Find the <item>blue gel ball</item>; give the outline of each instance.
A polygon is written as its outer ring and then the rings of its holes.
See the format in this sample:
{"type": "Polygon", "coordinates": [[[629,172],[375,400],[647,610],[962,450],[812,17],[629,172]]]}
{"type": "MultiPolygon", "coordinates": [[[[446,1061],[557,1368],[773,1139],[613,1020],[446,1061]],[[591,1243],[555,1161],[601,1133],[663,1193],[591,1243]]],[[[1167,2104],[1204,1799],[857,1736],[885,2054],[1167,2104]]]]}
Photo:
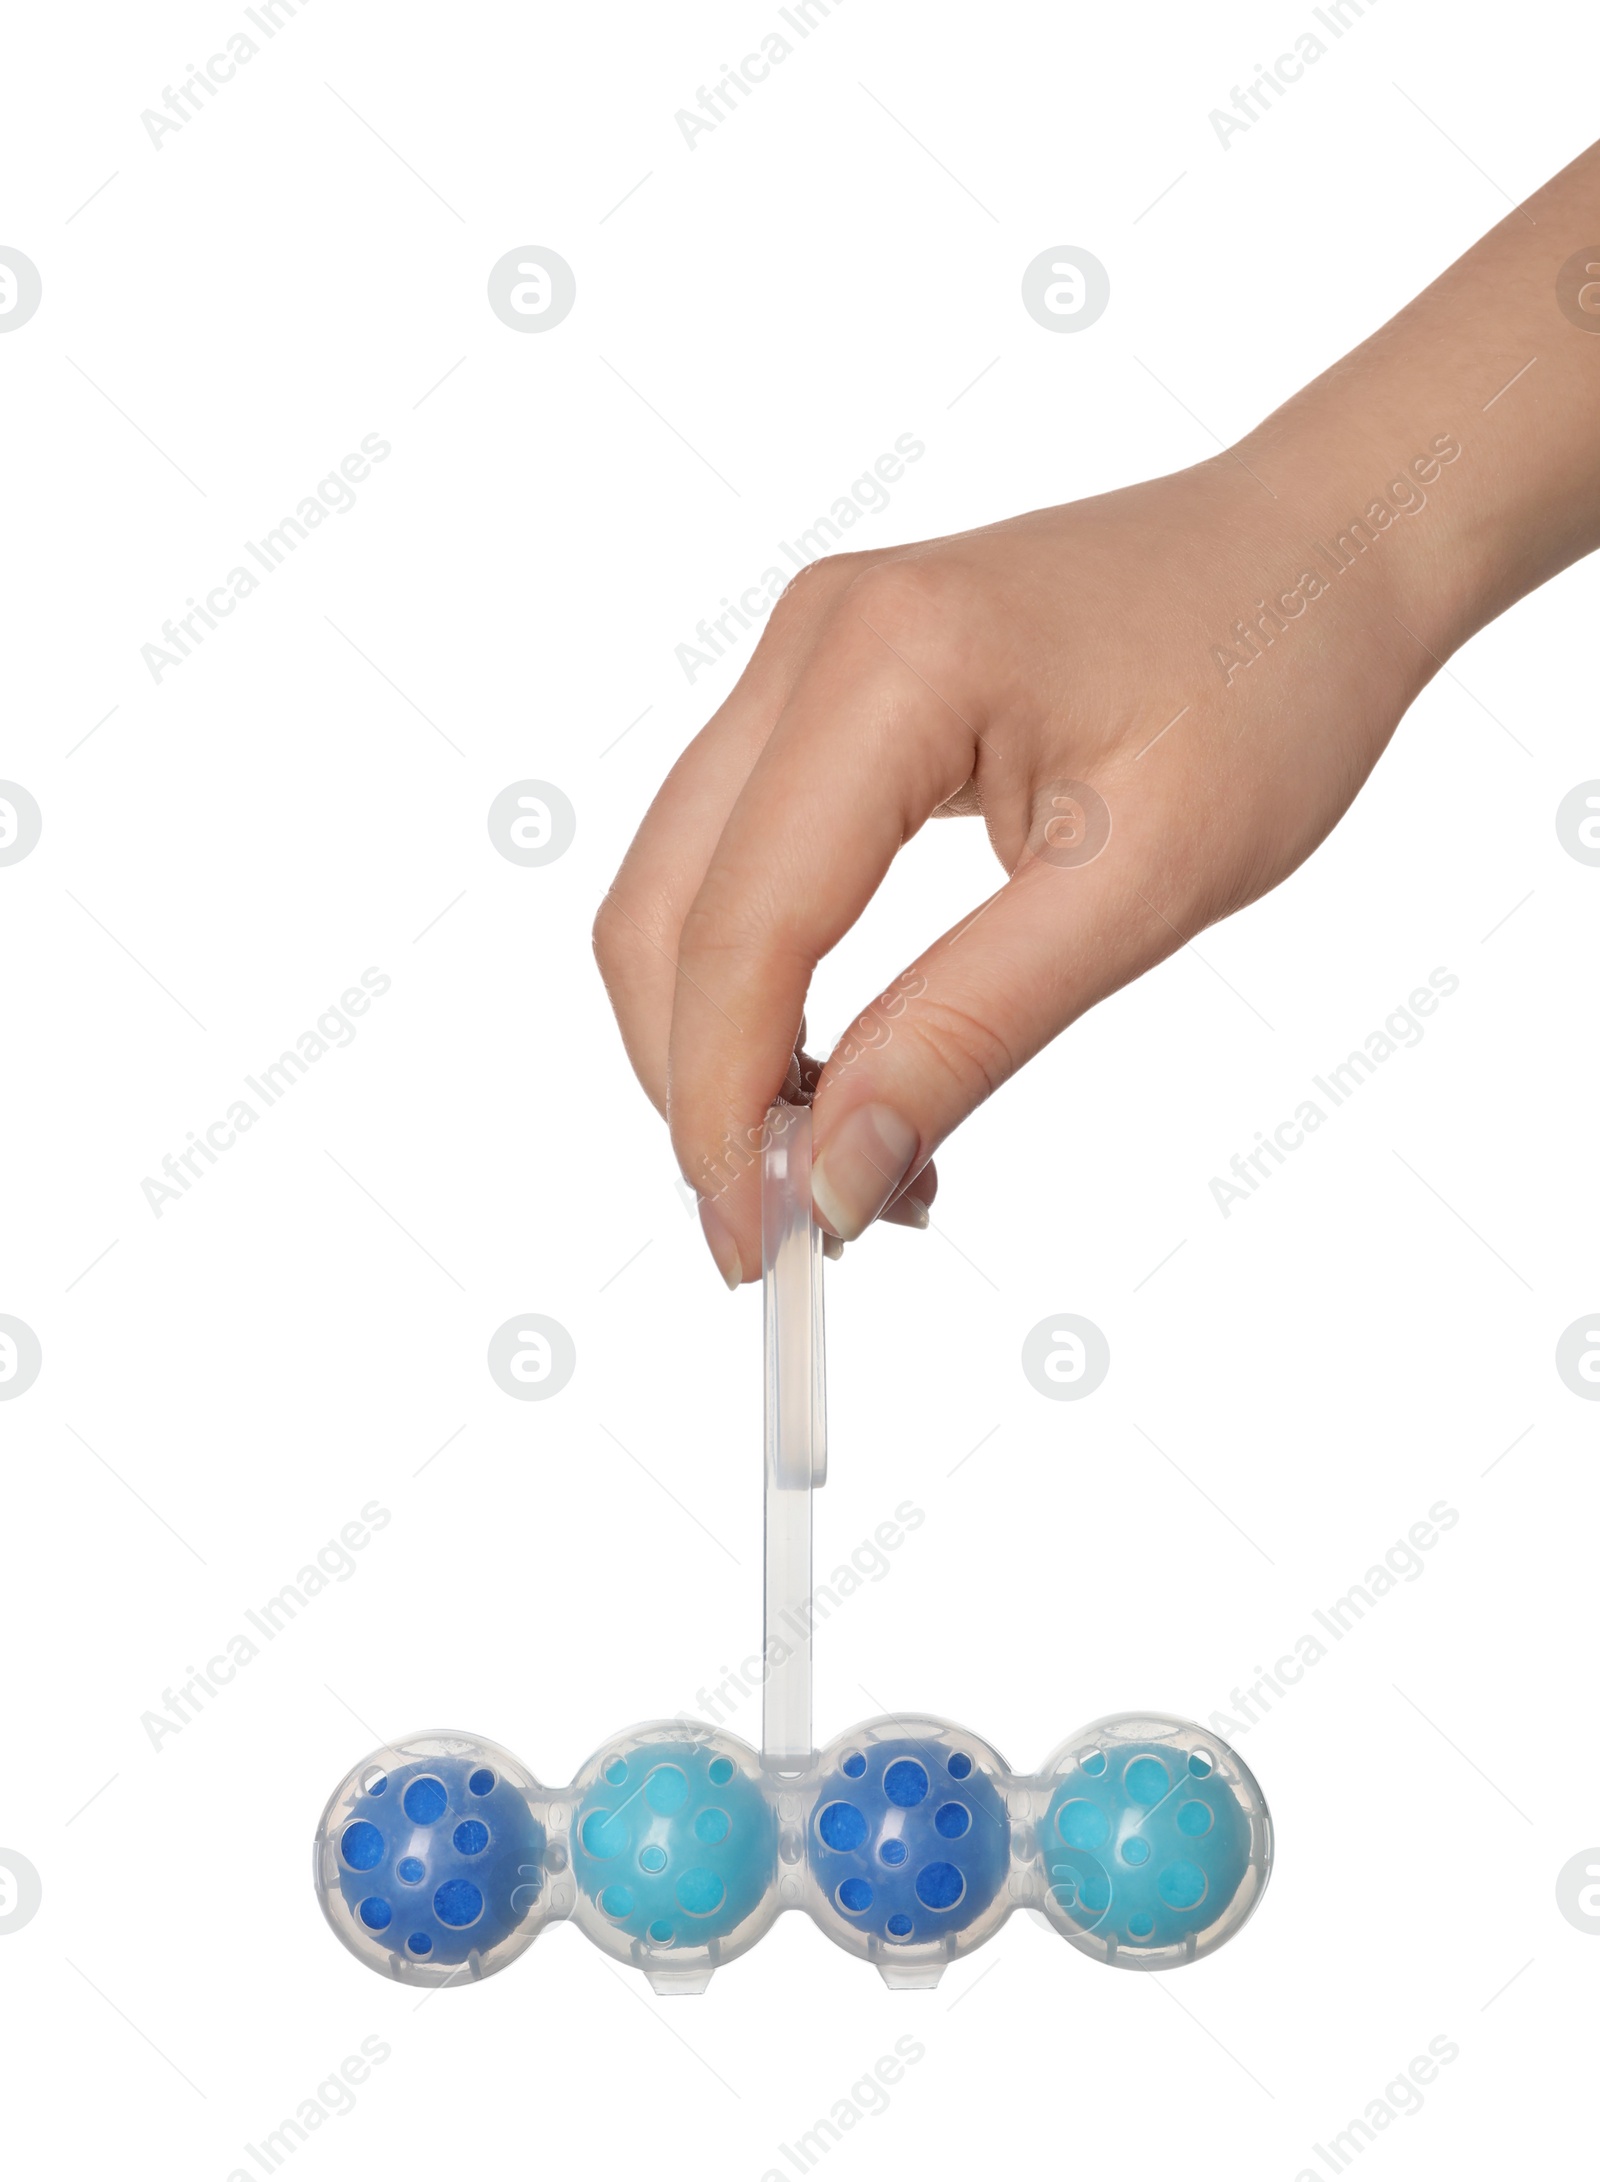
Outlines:
{"type": "Polygon", "coordinates": [[[760,1788],[730,1753],[713,1742],[662,1739],[615,1747],[590,1767],[572,1827],[573,1876],[597,1913],[596,1930],[669,1951],[693,1950],[731,1935],[760,1907],[775,1883],[777,1858],[776,1817],[760,1788]]]}
{"type": "Polygon", "coordinates": [[[880,1739],[865,1736],[841,1747],[811,1810],[806,1849],[814,1878],[831,1910],[827,1928],[839,1938],[857,1934],[900,1945],[921,1944],[965,1931],[982,1918],[1004,1886],[1010,1856],[1010,1824],[1002,1797],[984,1770],[976,1768],[968,1752],[930,1737],[905,1736],[880,1739]]]}
{"type": "Polygon", "coordinates": [[[372,1966],[397,1974],[392,1957],[445,1970],[500,1947],[539,1904],[547,1882],[544,1867],[545,1834],[519,1778],[509,1777],[506,1754],[463,1738],[429,1738],[382,1754],[362,1768],[350,1790],[331,1805],[323,1828],[341,1896],[356,1926],[335,1928],[372,1966]]]}
{"type": "Polygon", "coordinates": [[[1183,1945],[1225,1916],[1251,1867],[1249,1816],[1206,1755],[1151,1740],[1085,1750],[1061,1777],[1048,1805],[1040,1842],[1046,1887],[1057,1918],[1072,1933],[1090,1934],[1132,1956],[1183,1945]]]}

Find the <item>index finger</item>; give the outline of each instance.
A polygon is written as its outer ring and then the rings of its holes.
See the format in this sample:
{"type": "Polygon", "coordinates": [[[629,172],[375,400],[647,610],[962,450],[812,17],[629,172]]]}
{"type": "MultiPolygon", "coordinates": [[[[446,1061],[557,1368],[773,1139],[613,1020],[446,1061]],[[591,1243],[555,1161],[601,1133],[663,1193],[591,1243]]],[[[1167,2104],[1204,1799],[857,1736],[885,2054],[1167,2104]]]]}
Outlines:
{"type": "Polygon", "coordinates": [[[681,1169],[737,1246],[747,1275],[760,1265],[759,1202],[755,1179],[764,1116],[781,1087],[813,970],[864,911],[902,845],[972,776],[979,728],[924,676],[931,648],[924,628],[917,635],[918,669],[911,668],[896,645],[897,586],[870,575],[850,588],[792,693],[723,828],[682,929],[669,1047],[668,1118],[681,1169]]]}
{"type": "Polygon", "coordinates": [[[741,789],[783,709],[827,609],[853,572],[844,557],[808,568],[785,593],[736,687],[675,763],[641,823],[595,921],[594,948],[631,1064],[652,1101],[665,1112],[669,1037],[682,922],[741,789]]]}

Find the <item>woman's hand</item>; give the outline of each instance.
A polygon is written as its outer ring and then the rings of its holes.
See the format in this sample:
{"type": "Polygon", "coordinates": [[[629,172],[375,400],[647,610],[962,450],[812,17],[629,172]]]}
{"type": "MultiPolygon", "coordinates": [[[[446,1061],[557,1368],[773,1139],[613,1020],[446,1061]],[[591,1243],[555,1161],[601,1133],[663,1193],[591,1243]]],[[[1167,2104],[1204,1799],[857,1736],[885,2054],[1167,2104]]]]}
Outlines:
{"type": "Polygon", "coordinates": [[[815,563],[786,592],[738,686],[670,772],[631,848],[596,922],[596,951],[636,1073],[669,1122],[680,1168],[699,1193],[707,1241],[730,1287],[760,1271],[758,1148],[764,1114],[781,1089],[815,1092],[815,1207],[828,1230],[848,1242],[879,1216],[925,1225],[934,1151],[965,1116],[1084,1010],[1292,872],[1338,821],[1420,687],[1473,628],[1600,537],[1599,344],[1574,325],[1565,354],[1551,282],[1577,226],[1600,225],[1600,176],[1592,153],[1536,198],[1540,223],[1507,221],[1378,335],[1228,453],[1188,471],[946,539],[815,563]],[[952,903],[952,922],[863,1014],[821,1071],[801,1050],[806,989],[816,964],[856,922],[903,843],[935,814],[980,813],[1006,879],[987,902],[952,903]],[[1548,359],[1529,399],[1484,405],[1538,335],[1548,359]]]}

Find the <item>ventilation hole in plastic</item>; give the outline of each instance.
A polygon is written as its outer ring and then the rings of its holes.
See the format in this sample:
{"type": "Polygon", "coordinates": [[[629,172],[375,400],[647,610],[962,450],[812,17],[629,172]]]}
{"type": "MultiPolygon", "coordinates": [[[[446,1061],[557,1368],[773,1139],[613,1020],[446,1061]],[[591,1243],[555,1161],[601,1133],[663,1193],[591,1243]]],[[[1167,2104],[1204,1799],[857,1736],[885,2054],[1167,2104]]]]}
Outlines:
{"type": "Polygon", "coordinates": [[[957,1751],[950,1756],[947,1763],[947,1770],[952,1777],[958,1780],[964,1780],[971,1774],[973,1761],[966,1753],[957,1751]]]}
{"type": "Polygon", "coordinates": [[[452,1879],[441,1885],[434,1894],[433,1901],[435,1913],[441,1922],[453,1928],[459,1929],[472,1925],[483,1912],[484,1898],[479,1888],[469,1880],[452,1879]]]}
{"type": "Polygon", "coordinates": [[[719,1786],[725,1785],[732,1777],[735,1769],[732,1760],[724,1755],[720,1755],[712,1760],[708,1768],[708,1777],[713,1784],[719,1786]]]}
{"type": "Polygon", "coordinates": [[[713,1845],[725,1839],[730,1829],[730,1821],[727,1813],[719,1809],[707,1809],[698,1813],[695,1819],[693,1829],[696,1838],[707,1845],[713,1845]]]}
{"type": "Polygon", "coordinates": [[[409,1951],[415,1956],[427,1956],[432,1952],[433,1942],[430,1936],[425,1932],[416,1932],[411,1935],[406,1943],[409,1951]]]}
{"type": "Polygon", "coordinates": [[[1212,1772],[1214,1761],[1208,1754],[1202,1751],[1197,1751],[1190,1754],[1188,1761],[1188,1769],[1190,1774],[1198,1778],[1205,1778],[1212,1772]]]}
{"type": "Polygon", "coordinates": [[[903,1808],[913,1807],[923,1802],[929,1791],[929,1781],[925,1769],[915,1759],[901,1758],[892,1762],[884,1774],[884,1791],[891,1803],[903,1808]]]}
{"type": "Polygon", "coordinates": [[[468,1819],[461,1822],[455,1829],[452,1837],[455,1849],[462,1855],[478,1855],[487,1847],[489,1839],[488,1829],[482,1822],[475,1819],[468,1819]]]}
{"type": "Polygon", "coordinates": [[[1128,1921],[1128,1931],[1133,1938],[1142,1940],[1150,1937],[1154,1929],[1154,1919],[1150,1915],[1141,1913],[1130,1917],[1128,1921]]]}
{"type": "Polygon", "coordinates": [[[953,1864],[935,1861],[923,1867],[916,1878],[916,1894],[925,1907],[938,1910],[949,1909],[959,1902],[965,1890],[965,1882],[961,1873],[953,1864]]]}
{"type": "Polygon", "coordinates": [[[1194,1837],[1203,1835],[1211,1829],[1213,1822],[1213,1812],[1204,1802],[1190,1801],[1182,1805],[1177,1812],[1177,1825],[1180,1832],[1187,1836],[1194,1837]]]}
{"type": "Polygon", "coordinates": [[[697,1868],[683,1874],[674,1889],[679,1906],[691,1915],[709,1915],[717,1909],[725,1898],[726,1888],[721,1878],[709,1870],[697,1868]]]}
{"type": "Polygon", "coordinates": [[[1083,1754],[1079,1761],[1081,1770],[1092,1776],[1098,1776],[1104,1773],[1106,1766],[1105,1754],[1096,1748],[1083,1754]]]}
{"type": "Polygon", "coordinates": [[[471,1793],[477,1796],[482,1796],[491,1792],[495,1785],[496,1776],[490,1768],[479,1768],[470,1775],[468,1785],[471,1793]]]}
{"type": "Polygon", "coordinates": [[[378,1829],[368,1821],[358,1820],[346,1827],[341,1838],[340,1848],[344,1862],[352,1869],[362,1871],[372,1870],[381,1862],[385,1849],[384,1839],[378,1829]]]}
{"type": "Polygon", "coordinates": [[[935,1827],[940,1836],[949,1839],[959,1838],[968,1832],[971,1824],[971,1816],[966,1806],[955,1801],[941,1805],[935,1815],[935,1827]]]}
{"type": "Polygon", "coordinates": [[[912,1930],[912,1919],[904,1913],[897,1913],[887,1920],[886,1930],[893,1938],[904,1938],[909,1936],[912,1930]]]}
{"type": "Polygon", "coordinates": [[[628,1887],[613,1884],[604,1889],[599,1897],[599,1906],[606,1915],[614,1919],[622,1919],[629,1915],[634,1907],[634,1895],[628,1887]]]}
{"type": "Polygon", "coordinates": [[[866,1758],[862,1752],[852,1752],[843,1759],[842,1770],[847,1777],[858,1778],[866,1771],[866,1758]]]}
{"type": "Polygon", "coordinates": [[[1170,1785],[1169,1777],[1165,1768],[1158,1759],[1148,1755],[1142,1755],[1132,1760],[1124,1771],[1123,1782],[1125,1791],[1132,1801],[1143,1806],[1152,1806],[1160,1801],[1168,1792],[1170,1785]]]}
{"type": "Polygon", "coordinates": [[[414,1857],[407,1857],[400,1860],[396,1868],[398,1877],[406,1884],[419,1884],[424,1876],[425,1866],[421,1859],[414,1857]]]}
{"type": "Polygon", "coordinates": [[[648,1936],[653,1943],[660,1945],[668,1944],[672,1940],[674,1928],[670,1922],[665,1920],[657,1920],[648,1927],[648,1936]]]}
{"type": "Polygon", "coordinates": [[[665,1869],[668,1860],[666,1850],[657,1844],[649,1844],[640,1851],[639,1862],[642,1869],[649,1873],[658,1873],[665,1869]]]}
{"type": "Polygon", "coordinates": [[[1108,1819],[1098,1806],[1081,1799],[1067,1802],[1058,1813],[1056,1824],[1062,1840],[1072,1847],[1085,1850],[1095,1850],[1106,1841],[1109,1831],[1108,1819]]]}
{"type": "Polygon", "coordinates": [[[686,1775],[675,1765],[661,1764],[651,1772],[644,1786],[644,1799],[649,1809],[658,1816],[668,1816],[680,1809],[689,1796],[689,1783],[686,1775]]]}
{"type": "Polygon", "coordinates": [[[1148,1861],[1151,1852],[1149,1843],[1139,1835],[1133,1835],[1123,1842],[1120,1852],[1123,1860],[1130,1865],[1141,1865],[1148,1861]]]}
{"type": "Polygon", "coordinates": [[[882,1844],[879,1853],[884,1863],[893,1866],[903,1865],[907,1858],[907,1848],[905,1842],[897,1838],[891,1838],[882,1844]]]}
{"type": "Polygon", "coordinates": [[[1204,1874],[1192,1863],[1180,1860],[1164,1868],[1158,1876],[1157,1887],[1162,1900],[1173,1909],[1187,1909],[1196,1906],[1204,1896],[1207,1884],[1204,1874]]]}
{"type": "Polygon", "coordinates": [[[387,1774],[375,1768],[365,1776],[362,1782],[363,1792],[371,1796],[378,1796],[386,1792],[388,1785],[387,1774]]]}
{"type": "Polygon", "coordinates": [[[818,1822],[818,1832],[827,1847],[843,1852],[854,1850],[865,1840],[868,1831],[865,1817],[855,1805],[844,1802],[834,1802],[824,1807],[818,1822]]]}
{"type": "Polygon", "coordinates": [[[604,1777],[611,1785],[619,1785],[626,1781],[628,1774],[627,1761],[619,1756],[609,1760],[604,1768],[604,1777]]]}
{"type": "Polygon", "coordinates": [[[364,1925],[374,1931],[381,1931],[388,1926],[392,1918],[392,1911],[389,1903],[381,1897],[369,1897],[360,1904],[359,1914],[364,1925]]]}
{"type": "Polygon", "coordinates": [[[873,1890],[869,1882],[862,1878],[852,1876],[843,1881],[837,1890],[837,1898],[841,1907],[851,1914],[860,1914],[870,1908],[873,1898],[873,1890]]]}
{"type": "Polygon", "coordinates": [[[447,1809],[448,1797],[443,1783],[435,1777],[424,1775],[413,1779],[406,1788],[402,1800],[406,1816],[416,1825],[432,1825],[447,1809]]]}
{"type": "Polygon", "coordinates": [[[620,1854],[627,1845],[628,1829],[626,1820],[620,1813],[599,1810],[590,1812],[584,1819],[580,1831],[581,1845],[586,1853],[599,1861],[620,1854]]]}

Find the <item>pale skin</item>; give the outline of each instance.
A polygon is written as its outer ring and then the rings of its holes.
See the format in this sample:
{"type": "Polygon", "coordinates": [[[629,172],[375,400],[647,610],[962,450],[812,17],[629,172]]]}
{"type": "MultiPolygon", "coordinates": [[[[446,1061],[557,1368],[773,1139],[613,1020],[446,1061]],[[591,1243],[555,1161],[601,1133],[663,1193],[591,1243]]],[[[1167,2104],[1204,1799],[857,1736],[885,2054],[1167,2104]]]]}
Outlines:
{"type": "Polygon", "coordinates": [[[967,1115],[1088,1008],[1290,874],[1343,816],[1414,698],[1457,648],[1515,601],[1600,544],[1600,284],[1600,180],[1600,145],[1547,183],[1379,331],[1288,401],[1227,453],[1176,474],[946,538],[817,562],[782,597],[739,684],[667,776],[596,919],[595,949],[635,1073],[666,1120],[715,1262],[731,1288],[760,1274],[760,1219],[753,1145],[783,1090],[813,1100],[816,1212],[829,1235],[851,1242],[876,1220],[926,1226],[937,1149],[967,1115]],[[897,853],[931,816],[980,814],[1006,877],[989,902],[953,902],[951,926],[893,980],[821,1067],[803,1051],[805,993],[816,965],[860,917],[897,853]],[[1064,783],[1089,784],[1110,818],[1110,836],[1088,862],[1075,860],[1095,806],[1064,783]],[[1576,324],[1557,299],[1583,293],[1576,324]]]}

